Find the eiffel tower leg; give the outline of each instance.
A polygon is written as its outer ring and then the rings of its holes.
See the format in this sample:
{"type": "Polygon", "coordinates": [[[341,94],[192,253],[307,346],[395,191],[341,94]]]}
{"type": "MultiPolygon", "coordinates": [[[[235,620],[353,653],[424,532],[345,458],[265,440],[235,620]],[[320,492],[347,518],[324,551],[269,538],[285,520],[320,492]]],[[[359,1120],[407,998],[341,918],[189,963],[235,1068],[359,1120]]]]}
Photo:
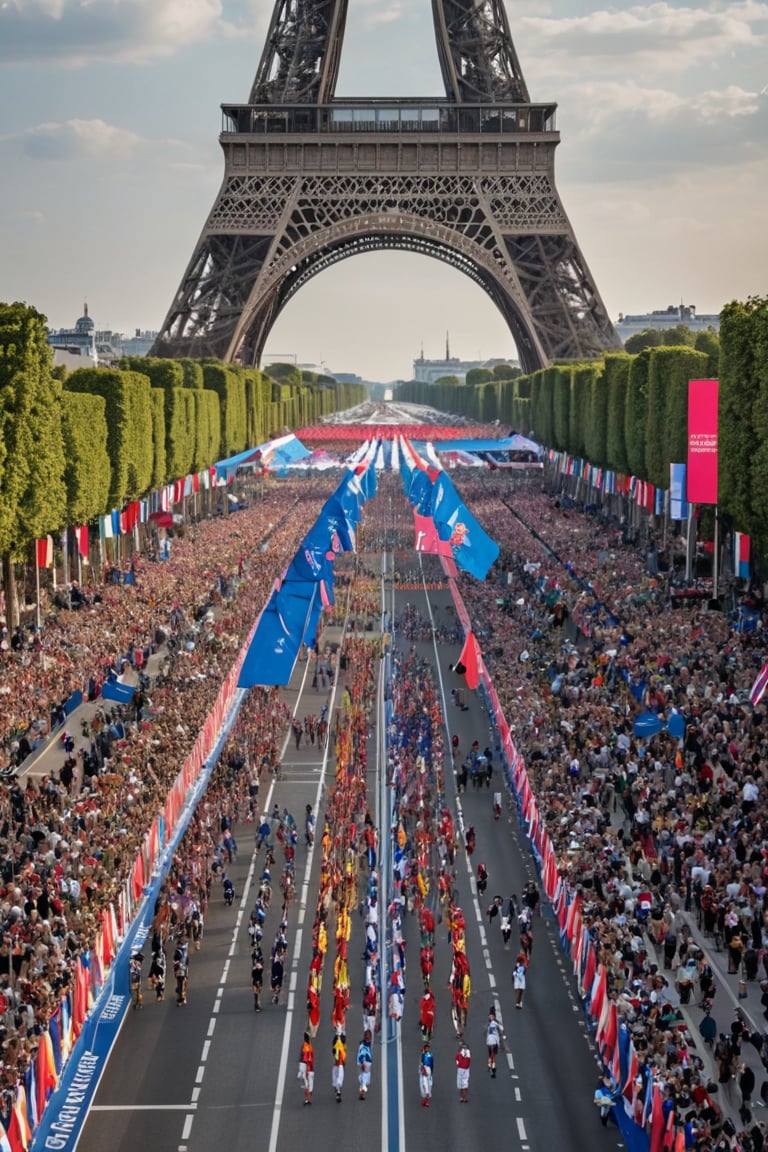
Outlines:
{"type": "Polygon", "coordinates": [[[228,125],[221,137],[226,164],[224,183],[153,351],[155,355],[212,356],[258,364],[269,332],[284,306],[307,281],[338,261],[357,254],[386,249],[415,252],[440,259],[465,273],[492,298],[513,333],[523,369],[530,372],[556,358],[585,359],[620,345],[558,195],[553,162],[559,137],[554,124],[555,104],[530,104],[510,35],[502,0],[433,0],[436,31],[448,98],[419,106],[416,101],[332,100],[347,0],[278,0],[254,91],[261,104],[223,106],[228,125]],[[327,77],[319,86],[304,85],[310,75],[327,77]]]}

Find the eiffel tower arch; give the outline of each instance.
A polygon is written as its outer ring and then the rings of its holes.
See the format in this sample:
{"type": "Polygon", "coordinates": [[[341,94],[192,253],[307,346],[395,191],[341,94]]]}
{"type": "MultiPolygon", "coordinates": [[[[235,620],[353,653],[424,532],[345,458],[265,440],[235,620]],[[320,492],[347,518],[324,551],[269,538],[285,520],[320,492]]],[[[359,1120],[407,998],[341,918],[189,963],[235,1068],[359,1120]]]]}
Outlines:
{"type": "Polygon", "coordinates": [[[425,99],[335,98],[348,0],[277,0],[248,105],[222,105],[223,183],[153,349],[153,355],[211,357],[258,364],[272,326],[289,300],[313,277],[337,262],[365,252],[396,249],[436,257],[465,273],[488,293],[508,324],[526,372],[555,360],[588,358],[621,345],[583,257],[555,185],[556,105],[531,103],[512,39],[503,0],[431,0],[445,96],[425,99]]]}

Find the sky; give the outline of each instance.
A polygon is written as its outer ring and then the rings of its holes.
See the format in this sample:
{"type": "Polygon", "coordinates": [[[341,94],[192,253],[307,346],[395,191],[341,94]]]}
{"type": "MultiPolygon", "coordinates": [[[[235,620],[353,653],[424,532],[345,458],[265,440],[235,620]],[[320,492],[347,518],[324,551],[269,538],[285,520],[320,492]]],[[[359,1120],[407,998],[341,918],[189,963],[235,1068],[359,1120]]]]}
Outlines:
{"type": "MultiPolygon", "coordinates": [[[[46,315],[52,328],[73,326],[86,300],[98,329],[159,329],[221,185],[224,165],[218,142],[221,102],[247,102],[272,10],[272,0],[0,0],[0,300],[24,300],[46,315]]],[[[729,301],[768,293],[768,2],[733,0],[592,3],[585,0],[505,0],[513,37],[532,101],[558,103],[557,188],[611,318],[683,302],[716,313],[729,301]]],[[[516,355],[510,332],[488,296],[468,278],[439,261],[400,252],[349,258],[315,277],[289,303],[270,332],[265,359],[292,359],[377,380],[410,379],[414,357],[441,358],[449,332],[451,355],[472,360],[516,355]]],[[[429,0],[350,0],[337,96],[443,96],[429,0]]]]}

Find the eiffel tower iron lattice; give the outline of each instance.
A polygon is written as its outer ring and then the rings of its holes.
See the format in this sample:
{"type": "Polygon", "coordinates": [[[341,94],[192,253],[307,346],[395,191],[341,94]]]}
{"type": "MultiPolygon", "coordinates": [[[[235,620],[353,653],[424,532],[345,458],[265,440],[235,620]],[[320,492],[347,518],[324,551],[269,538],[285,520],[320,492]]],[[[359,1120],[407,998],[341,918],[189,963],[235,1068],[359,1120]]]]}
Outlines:
{"type": "Polygon", "coordinates": [[[555,187],[556,105],[531,103],[512,39],[503,0],[431,0],[445,96],[426,99],[342,99],[335,96],[348,0],[277,0],[248,105],[223,105],[224,181],[152,351],[157,356],[214,357],[258,365],[270,330],[287,302],[314,276],[343,258],[378,250],[408,251],[435,257],[464,272],[489,294],[509,325],[524,371],[532,371],[556,359],[584,359],[620,345],[555,187]]]}

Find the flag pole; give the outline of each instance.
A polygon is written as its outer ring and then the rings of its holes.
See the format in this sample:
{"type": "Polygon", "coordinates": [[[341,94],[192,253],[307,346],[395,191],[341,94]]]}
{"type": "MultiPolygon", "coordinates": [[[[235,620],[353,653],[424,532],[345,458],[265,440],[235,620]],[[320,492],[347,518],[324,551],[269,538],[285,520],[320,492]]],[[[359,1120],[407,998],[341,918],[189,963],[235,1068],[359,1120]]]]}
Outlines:
{"type": "Polygon", "coordinates": [[[41,630],[41,614],[40,591],[39,562],[39,558],[37,554],[37,540],[35,543],[35,563],[36,585],[36,626],[38,634],[41,630]]]}
{"type": "Polygon", "coordinates": [[[719,523],[718,506],[716,503],[715,508],[714,539],[713,570],[713,600],[717,601],[718,597],[719,558],[719,523]]]}
{"type": "Polygon", "coordinates": [[[694,503],[688,502],[688,517],[686,537],[686,570],[685,579],[688,584],[692,579],[693,566],[692,561],[692,540],[694,521],[694,503]]]}

